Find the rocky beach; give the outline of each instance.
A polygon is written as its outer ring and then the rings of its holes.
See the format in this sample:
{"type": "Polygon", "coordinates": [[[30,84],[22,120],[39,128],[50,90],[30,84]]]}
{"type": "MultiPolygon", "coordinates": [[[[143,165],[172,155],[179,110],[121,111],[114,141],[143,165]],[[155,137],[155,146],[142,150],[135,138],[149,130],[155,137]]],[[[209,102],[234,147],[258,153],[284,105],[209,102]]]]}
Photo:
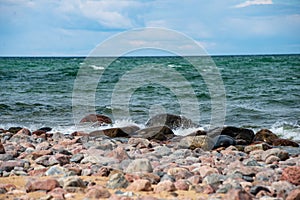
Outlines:
{"type": "Polygon", "coordinates": [[[101,129],[88,133],[79,131],[68,134],[52,131],[51,127],[42,127],[36,131],[21,127],[12,127],[7,130],[0,129],[0,199],[28,200],[33,199],[55,200],[72,199],[120,199],[124,200],[137,199],[144,200],[167,199],[203,199],[246,200],[250,199],[273,200],[285,199],[290,200],[300,199],[300,153],[299,142],[288,139],[284,139],[267,129],[262,129],[255,133],[250,129],[228,126],[206,131],[197,127],[192,121],[184,117],[170,114],[157,115],[148,120],[143,128],[133,125],[122,127],[111,127],[112,120],[108,116],[91,114],[81,120],[81,123],[88,123],[97,124],[101,129]],[[173,131],[179,128],[196,130],[185,136],[175,135],[173,131]]]}

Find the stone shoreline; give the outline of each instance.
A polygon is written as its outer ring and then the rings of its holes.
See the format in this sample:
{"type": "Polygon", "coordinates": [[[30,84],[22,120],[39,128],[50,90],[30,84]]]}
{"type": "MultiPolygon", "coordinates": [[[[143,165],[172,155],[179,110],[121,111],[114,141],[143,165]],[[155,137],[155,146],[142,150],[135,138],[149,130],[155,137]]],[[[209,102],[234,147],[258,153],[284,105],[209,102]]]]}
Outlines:
{"type": "MultiPolygon", "coordinates": [[[[212,132],[197,131],[184,137],[172,134],[173,125],[180,125],[179,121],[166,120],[173,122],[162,125],[151,124],[148,128],[140,130],[133,126],[103,130],[90,133],[76,132],[70,135],[51,132],[51,128],[43,128],[33,131],[23,128],[12,128],[8,130],[0,130],[0,199],[116,199],[139,199],[144,200],[167,199],[236,199],[256,199],[269,200],[286,199],[291,200],[300,198],[300,150],[297,143],[279,138],[269,130],[264,129],[254,134],[250,133],[248,129],[232,127],[227,127],[220,129],[220,133],[212,132]]],[[[102,126],[101,117],[96,119],[102,126]]]]}

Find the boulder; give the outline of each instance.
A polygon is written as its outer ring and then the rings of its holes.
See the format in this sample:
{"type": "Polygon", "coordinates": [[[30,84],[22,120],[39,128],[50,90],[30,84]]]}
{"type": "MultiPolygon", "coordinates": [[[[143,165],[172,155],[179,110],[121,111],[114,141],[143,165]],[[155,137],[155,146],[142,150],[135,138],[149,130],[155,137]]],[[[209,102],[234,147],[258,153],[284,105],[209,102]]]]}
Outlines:
{"type": "Polygon", "coordinates": [[[152,189],[150,181],[145,179],[139,179],[137,180],[136,180],[127,187],[126,189],[130,191],[152,191],[152,189]]]}
{"type": "Polygon", "coordinates": [[[279,139],[278,136],[271,131],[267,129],[262,129],[256,133],[254,138],[253,141],[262,141],[267,143],[271,145],[272,145],[274,140],[279,139]]]}
{"type": "Polygon", "coordinates": [[[247,144],[251,144],[254,137],[254,132],[252,130],[243,128],[240,128],[230,126],[223,128],[223,130],[221,131],[221,135],[226,135],[231,137],[235,139],[236,140],[243,141],[247,144]]]}
{"type": "Polygon", "coordinates": [[[148,127],[155,126],[167,126],[171,128],[172,129],[183,128],[187,128],[196,127],[197,125],[192,122],[192,120],[185,118],[187,117],[171,114],[159,114],[152,117],[146,122],[146,126],[148,127]]]}
{"type": "Polygon", "coordinates": [[[56,179],[50,178],[49,179],[43,180],[29,181],[26,183],[25,188],[27,192],[33,192],[39,190],[50,191],[54,189],[55,188],[60,186],[58,181],[56,179]]]}
{"type": "Polygon", "coordinates": [[[274,141],[273,139],[272,145],[277,146],[286,146],[299,147],[299,144],[291,140],[285,139],[275,139],[274,141]]]}
{"type": "Polygon", "coordinates": [[[125,171],[126,173],[143,172],[152,172],[153,170],[153,168],[149,160],[145,158],[146,159],[138,159],[134,160],[130,163],[125,171]]]}
{"type": "Polygon", "coordinates": [[[94,131],[89,133],[89,136],[94,137],[100,137],[104,135],[105,135],[112,138],[119,137],[128,137],[129,135],[120,128],[111,128],[107,129],[94,131]]]}
{"type": "Polygon", "coordinates": [[[11,133],[15,134],[23,128],[21,127],[10,127],[7,131],[11,133]]]}
{"type": "Polygon", "coordinates": [[[213,138],[214,143],[214,147],[213,148],[215,149],[221,147],[228,147],[232,145],[236,145],[236,143],[235,139],[230,136],[226,135],[218,135],[220,136],[215,136],[217,137],[213,138]]]}
{"type": "Polygon", "coordinates": [[[159,183],[157,185],[154,189],[154,192],[158,193],[165,192],[171,192],[176,190],[176,188],[173,182],[172,182],[168,180],[164,180],[166,181],[162,181],[159,183]]]}
{"type": "Polygon", "coordinates": [[[155,127],[151,127],[139,130],[135,133],[137,134],[136,137],[141,137],[149,140],[153,139],[162,141],[167,140],[174,137],[174,134],[172,130],[167,126],[153,126],[155,127]]]}
{"type": "Polygon", "coordinates": [[[90,114],[86,116],[82,119],[81,119],[80,123],[84,123],[89,122],[96,123],[101,126],[101,125],[112,124],[112,120],[107,116],[98,114],[90,114]]]}
{"type": "Polygon", "coordinates": [[[90,188],[88,188],[88,192],[85,195],[86,198],[84,199],[100,199],[109,198],[111,196],[110,192],[106,189],[99,186],[94,186],[90,188]]]}
{"type": "Polygon", "coordinates": [[[129,185],[129,183],[126,179],[124,175],[121,173],[118,173],[111,175],[108,182],[107,181],[106,187],[110,189],[125,188],[129,185]]]}
{"type": "Polygon", "coordinates": [[[208,136],[202,135],[198,136],[187,136],[181,139],[178,145],[179,148],[185,148],[192,149],[192,150],[197,148],[201,148],[205,150],[211,150],[213,148],[214,144],[213,140],[208,136]]]}

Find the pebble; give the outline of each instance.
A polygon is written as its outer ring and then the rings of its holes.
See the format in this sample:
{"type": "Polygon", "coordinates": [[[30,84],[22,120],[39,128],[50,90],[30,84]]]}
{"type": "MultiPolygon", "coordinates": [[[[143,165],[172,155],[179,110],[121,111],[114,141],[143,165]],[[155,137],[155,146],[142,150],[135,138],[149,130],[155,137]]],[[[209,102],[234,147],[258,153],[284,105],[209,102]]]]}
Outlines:
{"type": "Polygon", "coordinates": [[[149,160],[145,158],[146,159],[137,159],[132,161],[128,166],[125,171],[126,173],[143,172],[153,172],[153,168],[149,160]]]}
{"type": "Polygon", "coordinates": [[[77,197],[74,192],[83,194],[84,199],[97,199],[101,198],[120,199],[151,199],[151,193],[167,192],[173,198],[181,198],[179,190],[184,191],[192,190],[201,193],[198,199],[299,199],[300,171],[300,147],[272,146],[268,144],[272,139],[268,131],[261,137],[263,141],[257,141],[248,146],[248,140],[253,136],[239,135],[236,131],[248,132],[241,129],[230,128],[223,132],[229,135],[224,134],[213,139],[204,134],[197,134],[185,136],[176,136],[167,128],[162,126],[160,131],[156,132],[159,128],[153,127],[138,130],[139,127],[129,127],[130,136],[119,138],[117,133],[110,138],[103,133],[96,137],[91,137],[86,134],[65,135],[61,133],[52,133],[45,130],[38,130],[33,134],[27,129],[21,129],[16,133],[3,132],[0,136],[0,179],[7,176],[9,180],[16,176],[26,176],[27,183],[21,188],[0,184],[0,193],[5,193],[5,195],[24,196],[24,199],[30,199],[27,193],[42,190],[45,194],[44,199],[69,199],[77,197]],[[80,176],[108,177],[106,184],[102,186],[95,182],[83,181],[89,179],[80,176]],[[148,196],[141,196],[135,192],[145,191],[148,196]],[[212,150],[217,138],[219,145],[212,150]],[[118,193],[107,189],[122,190],[118,193]],[[138,136],[139,131],[146,135],[138,136]],[[230,139],[229,143],[220,143],[230,139]],[[202,198],[202,194],[210,194],[202,198]]]}
{"type": "Polygon", "coordinates": [[[126,189],[130,191],[152,191],[152,186],[149,180],[141,179],[137,179],[139,180],[136,180],[127,187],[126,189]]]}
{"type": "Polygon", "coordinates": [[[111,174],[109,181],[107,183],[106,187],[112,189],[122,188],[126,188],[129,184],[129,183],[126,179],[124,175],[121,173],[117,173],[112,175],[111,174]]]}

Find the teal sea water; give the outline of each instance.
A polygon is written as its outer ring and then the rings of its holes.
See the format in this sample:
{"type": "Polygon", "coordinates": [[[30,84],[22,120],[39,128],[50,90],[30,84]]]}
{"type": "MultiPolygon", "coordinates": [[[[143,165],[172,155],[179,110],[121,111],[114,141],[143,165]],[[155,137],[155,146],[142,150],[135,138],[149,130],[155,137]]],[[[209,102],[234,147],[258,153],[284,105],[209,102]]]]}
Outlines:
{"type": "MultiPolygon", "coordinates": [[[[114,118],[113,113],[112,98],[117,98],[115,87],[128,73],[137,68],[141,69],[153,69],[153,74],[143,74],[143,70],[129,77],[133,80],[127,80],[126,85],[122,85],[125,91],[131,95],[127,103],[130,111],[130,119],[124,119],[139,124],[144,124],[153,108],[160,109],[166,112],[177,114],[181,114],[181,108],[180,95],[185,96],[189,89],[193,91],[198,103],[190,102],[190,113],[198,110],[201,115],[199,123],[204,127],[211,122],[211,92],[208,87],[205,79],[186,59],[179,57],[124,57],[116,59],[106,68],[105,63],[105,58],[98,58],[96,62],[87,62],[85,58],[27,57],[22,58],[14,57],[1,57],[0,62],[0,128],[8,128],[12,126],[23,126],[34,129],[44,126],[49,126],[58,131],[69,133],[75,130],[73,112],[73,98],[82,98],[82,104],[85,104],[84,97],[73,96],[74,82],[77,78],[79,69],[83,66],[87,67],[85,73],[87,80],[93,80],[92,77],[103,75],[95,82],[87,81],[82,88],[87,91],[92,88],[89,84],[96,84],[95,97],[95,112],[107,115],[114,118]],[[171,69],[186,79],[185,83],[178,82],[176,75],[173,80],[167,79],[163,86],[156,77],[164,77],[165,73],[157,73],[161,69],[171,69]],[[152,82],[142,85],[140,79],[144,76],[153,76],[152,82]],[[174,93],[172,89],[175,85],[178,90],[174,93]]],[[[300,55],[263,55],[261,56],[216,56],[212,58],[221,76],[224,85],[226,97],[226,111],[225,124],[254,129],[267,128],[287,138],[291,137],[300,140],[300,55]]],[[[199,60],[199,65],[206,65],[201,57],[194,57],[195,60],[199,60]]]]}

